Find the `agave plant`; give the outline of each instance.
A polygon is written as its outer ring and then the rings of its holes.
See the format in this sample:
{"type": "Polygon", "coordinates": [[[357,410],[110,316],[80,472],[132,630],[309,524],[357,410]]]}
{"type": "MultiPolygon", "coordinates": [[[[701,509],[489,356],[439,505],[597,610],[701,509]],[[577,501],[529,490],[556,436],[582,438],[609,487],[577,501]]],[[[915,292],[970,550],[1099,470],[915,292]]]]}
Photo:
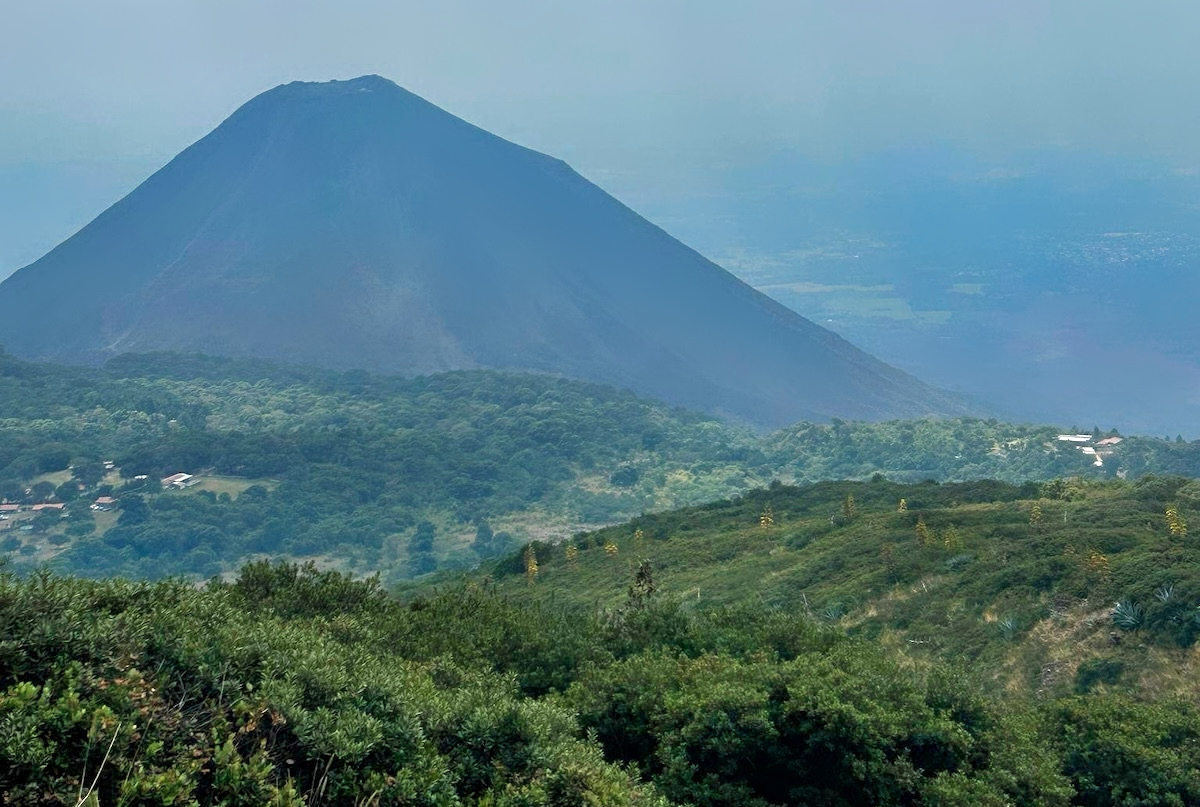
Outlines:
{"type": "Polygon", "coordinates": [[[1015,619],[1011,617],[1007,617],[996,623],[999,629],[1006,640],[1011,640],[1017,632],[1017,624],[1015,619]]]}
{"type": "Polygon", "coordinates": [[[1165,584],[1158,587],[1155,592],[1155,596],[1162,602],[1165,603],[1169,601],[1173,595],[1173,584],[1165,584]]]}
{"type": "Polygon", "coordinates": [[[1126,630],[1135,630],[1140,627],[1143,619],[1143,611],[1137,604],[1127,600],[1116,602],[1112,614],[1113,622],[1120,628],[1126,630]]]}

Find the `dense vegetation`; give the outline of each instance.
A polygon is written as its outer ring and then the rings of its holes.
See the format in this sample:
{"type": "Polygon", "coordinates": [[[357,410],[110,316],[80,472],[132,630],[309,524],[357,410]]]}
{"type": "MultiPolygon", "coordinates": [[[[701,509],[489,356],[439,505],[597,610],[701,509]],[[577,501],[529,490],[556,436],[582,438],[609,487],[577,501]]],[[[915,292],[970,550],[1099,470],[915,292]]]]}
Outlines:
{"type": "Polygon", "coordinates": [[[0,575],[0,801],[16,804],[116,804],[843,805],[1182,805],[1200,802],[1200,715],[1190,671],[1200,633],[1200,551],[1187,529],[1200,510],[1200,481],[1145,472],[1197,473],[1200,444],[1133,438],[1107,445],[1101,466],[1051,429],[978,420],[805,424],[764,436],[608,389],[547,377],[471,371],[410,380],[183,356],[125,357],[102,370],[28,365],[0,354],[0,499],[20,510],[0,521],[0,545],[16,574],[0,575]],[[363,580],[309,566],[255,562],[201,587],[181,578],[156,583],[57,576],[45,564],[92,575],[222,574],[251,554],[306,556],[386,575],[363,580]],[[202,476],[195,488],[163,490],[158,479],[179,471],[202,476]],[[478,572],[424,573],[499,555],[478,572]],[[583,523],[633,520],[560,540],[583,523]],[[383,582],[420,575],[394,599],[383,582]]]}
{"type": "Polygon", "coordinates": [[[1154,472],[1200,474],[1200,444],[1129,437],[1098,467],[1074,445],[1055,440],[1056,429],[977,420],[803,424],[766,436],[608,388],[544,376],[467,372],[408,379],[191,356],[123,356],[101,370],[24,363],[0,353],[0,501],[65,506],[0,523],[0,549],[25,566],[50,563],[59,570],[89,575],[120,574],[150,578],[179,573],[204,576],[227,572],[254,555],[313,557],[361,572],[382,570],[390,581],[446,567],[466,567],[534,538],[563,537],[583,527],[726,497],[767,485],[772,479],[795,482],[885,474],[896,480],[997,478],[1018,481],[1079,474],[1098,479],[1154,472]],[[180,472],[201,475],[201,485],[184,491],[160,490],[159,479],[180,472]],[[100,511],[91,507],[100,496],[117,500],[100,511]]]}
{"type": "Polygon", "coordinates": [[[551,596],[556,603],[614,607],[627,597],[630,575],[645,562],[659,592],[702,608],[753,603],[788,613],[797,612],[879,643],[912,663],[952,660],[967,665],[999,691],[1061,694],[1099,689],[1148,696],[1200,697],[1200,689],[1189,674],[1200,637],[1200,541],[1187,528],[1200,522],[1200,482],[1180,477],[1147,476],[1135,481],[1056,480],[1019,485],[995,482],[897,484],[881,477],[863,482],[828,482],[795,487],[778,485],[710,505],[644,516],[555,545],[537,543],[483,569],[507,596],[534,602],[551,596]]]}
{"type": "Polygon", "coordinates": [[[5,357],[0,376],[0,497],[10,501],[66,500],[70,525],[35,530],[65,537],[70,547],[55,561],[64,568],[94,574],[117,572],[153,577],[168,573],[214,574],[250,554],[330,555],[363,568],[388,568],[403,576],[444,562],[467,564],[505,547],[503,528],[492,528],[489,519],[539,508],[568,523],[603,521],[642,509],[643,499],[593,494],[569,484],[587,475],[605,480],[630,458],[651,450],[665,464],[688,465],[699,460],[731,463],[739,459],[743,434],[704,417],[637,400],[631,393],[543,376],[474,372],[404,379],[179,357],[125,357],[103,371],[30,365],[5,357]],[[217,482],[187,491],[158,491],[158,479],[177,472],[203,473],[217,482]],[[93,496],[117,497],[120,519],[94,520],[93,496]],[[438,534],[432,546],[410,551],[423,521],[438,534]],[[103,461],[115,462],[116,471],[104,477],[103,461]]]}
{"type": "Polygon", "coordinates": [[[1200,799],[1200,714],[1187,702],[1144,703],[1111,694],[996,703],[950,667],[897,664],[885,652],[792,612],[753,606],[695,609],[661,597],[642,574],[618,606],[601,610],[516,602],[487,589],[466,586],[402,603],[383,594],[376,583],[291,566],[260,563],[246,567],[236,581],[199,588],[178,582],[138,583],[60,578],[46,573],[0,579],[0,792],[10,804],[205,804],[754,805],[1108,805],[1191,804],[1200,799]]]}

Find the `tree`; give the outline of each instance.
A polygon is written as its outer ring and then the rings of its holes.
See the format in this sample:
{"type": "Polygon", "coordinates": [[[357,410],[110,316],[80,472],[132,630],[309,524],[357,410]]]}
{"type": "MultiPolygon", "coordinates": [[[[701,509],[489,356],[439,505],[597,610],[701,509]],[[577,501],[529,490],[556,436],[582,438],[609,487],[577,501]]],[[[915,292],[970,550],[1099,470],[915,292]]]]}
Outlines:
{"type": "Polygon", "coordinates": [[[55,490],[55,486],[51,483],[47,481],[41,481],[30,487],[30,495],[33,501],[38,502],[43,502],[53,497],[55,490]]]}
{"type": "Polygon", "coordinates": [[[414,577],[434,571],[438,565],[433,554],[433,547],[436,529],[435,525],[428,521],[423,521],[418,524],[415,532],[409,543],[409,571],[414,577]]]}
{"type": "Polygon", "coordinates": [[[628,603],[631,608],[642,609],[647,605],[657,589],[653,576],[653,568],[649,560],[642,558],[634,575],[633,581],[628,590],[628,603]]]}
{"type": "Polygon", "coordinates": [[[72,478],[88,488],[94,487],[104,478],[106,471],[104,464],[98,461],[87,461],[74,464],[72,468],[72,478]]]}
{"type": "Polygon", "coordinates": [[[69,502],[78,498],[80,494],[77,481],[68,480],[56,488],[54,494],[55,498],[62,502],[69,502]]]}
{"type": "Polygon", "coordinates": [[[615,470],[610,476],[610,483],[615,486],[627,488],[632,487],[639,481],[640,474],[637,468],[631,465],[622,465],[615,470]]]}
{"type": "Polygon", "coordinates": [[[150,517],[150,510],[143,497],[137,494],[123,498],[120,502],[121,513],[117,525],[124,526],[130,526],[145,523],[150,517]]]}
{"type": "Polygon", "coordinates": [[[493,542],[495,535],[489,523],[484,519],[480,519],[477,524],[475,537],[472,543],[472,549],[481,557],[486,557],[492,555],[494,550],[493,542]]]}
{"type": "Polygon", "coordinates": [[[59,511],[51,509],[39,512],[32,520],[32,524],[36,532],[43,534],[52,528],[58,525],[62,520],[62,516],[59,511]]]}

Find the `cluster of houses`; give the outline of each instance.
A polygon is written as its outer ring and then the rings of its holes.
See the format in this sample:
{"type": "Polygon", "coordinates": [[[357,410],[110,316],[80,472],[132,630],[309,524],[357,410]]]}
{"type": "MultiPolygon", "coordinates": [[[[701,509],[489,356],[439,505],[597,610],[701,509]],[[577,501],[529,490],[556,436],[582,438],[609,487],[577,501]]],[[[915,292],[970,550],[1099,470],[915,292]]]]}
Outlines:
{"type": "MultiPolygon", "coordinates": [[[[66,504],[54,502],[45,502],[28,505],[4,502],[0,504],[0,529],[8,529],[13,527],[14,522],[9,519],[22,514],[30,513],[35,515],[47,511],[63,513],[66,504]]],[[[23,524],[19,530],[28,531],[33,530],[33,524],[23,524]]]]}
{"type": "MultiPolygon", "coordinates": [[[[36,514],[47,510],[63,512],[67,506],[60,502],[44,502],[29,504],[4,502],[0,502],[0,522],[8,522],[15,516],[28,513],[36,514]]],[[[201,481],[199,477],[185,473],[175,473],[160,480],[163,488],[184,489],[194,486],[201,481]]],[[[90,506],[91,511],[106,512],[119,508],[118,498],[106,495],[97,497],[90,506]]],[[[146,475],[135,476],[133,481],[141,481],[147,479],[146,475]]],[[[105,462],[105,470],[112,470],[114,465],[110,462],[105,462]]],[[[1,523],[0,529],[11,527],[11,523],[1,523]]],[[[80,485],[81,491],[84,485],[80,485]]]]}
{"type": "Polygon", "coordinates": [[[11,503],[6,503],[0,504],[0,517],[7,518],[20,513],[29,512],[35,513],[50,510],[62,511],[66,505],[62,503],[56,503],[44,502],[30,505],[11,503]]]}
{"type": "Polygon", "coordinates": [[[1056,436],[1059,442],[1072,443],[1084,454],[1093,458],[1093,466],[1103,467],[1105,458],[1113,454],[1116,445],[1122,442],[1123,438],[1118,436],[1109,437],[1097,440],[1092,434],[1061,434],[1056,436]]]}
{"type": "MultiPolygon", "coordinates": [[[[68,514],[68,504],[57,501],[36,501],[37,496],[45,494],[31,487],[24,490],[24,501],[15,502],[0,498],[0,532],[34,532],[38,526],[36,517],[48,512],[57,513],[66,518],[68,514]]],[[[181,472],[172,474],[160,480],[163,489],[184,490],[201,482],[201,477],[181,472]]],[[[111,495],[99,495],[88,505],[90,510],[98,513],[118,510],[120,506],[119,498],[111,495]]],[[[106,461],[102,463],[106,474],[117,470],[114,462],[106,461]]],[[[133,483],[144,482],[150,478],[146,475],[133,476],[133,483]]],[[[87,489],[87,485],[79,481],[78,489],[81,496],[87,489]]],[[[72,507],[81,504],[87,499],[80,499],[72,507]]],[[[102,490],[111,490],[105,485],[102,490]]]]}

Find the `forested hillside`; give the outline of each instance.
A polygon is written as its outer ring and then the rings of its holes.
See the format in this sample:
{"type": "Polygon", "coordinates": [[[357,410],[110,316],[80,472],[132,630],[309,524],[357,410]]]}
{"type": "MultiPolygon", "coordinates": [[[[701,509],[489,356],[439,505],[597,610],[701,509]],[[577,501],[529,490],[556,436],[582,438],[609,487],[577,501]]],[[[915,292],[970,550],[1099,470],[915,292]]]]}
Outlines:
{"type": "Polygon", "coordinates": [[[1200,474],[1200,444],[1117,436],[1107,431],[1081,435],[1097,448],[1057,440],[1057,428],[968,419],[798,425],[766,436],[605,387],[540,375],[471,371],[410,379],[170,354],[119,357],[102,370],[29,364],[0,353],[0,507],[0,549],[25,568],[50,563],[57,569],[91,575],[118,573],[141,577],[186,574],[206,577],[235,570],[248,556],[308,557],[365,574],[379,570],[391,581],[447,567],[466,567],[531,540],[558,540],[581,529],[742,493],[771,483],[885,475],[898,481],[998,478],[1017,482],[1071,476],[1101,479],[1147,472],[1200,474]]]}
{"type": "Polygon", "coordinates": [[[1196,444],[975,420],[805,424],[764,436],[606,388],[541,376],[472,372],[408,379],[182,356],[125,357],[98,371],[28,364],[0,355],[0,535],[11,572],[0,575],[0,791],[6,804],[112,804],[747,805],[1185,805],[1200,801],[1200,723],[1191,668],[1200,631],[1200,552],[1188,529],[1200,516],[1200,481],[1143,473],[1146,469],[1193,471],[1196,444]],[[47,564],[89,575],[217,575],[206,584],[69,578],[38,567],[47,564]],[[309,557],[349,573],[259,561],[235,571],[242,558],[258,555],[309,557]],[[498,554],[480,570],[426,574],[439,566],[469,567],[498,554]],[[933,481],[987,475],[1034,481],[933,481]],[[416,575],[394,598],[386,585],[416,575]],[[841,474],[860,480],[804,482],[841,474]],[[585,521],[622,524],[580,530],[585,521]]]}
{"type": "Polygon", "coordinates": [[[296,567],[254,564],[233,581],[200,589],[175,580],[159,584],[0,575],[0,795],[9,804],[452,805],[718,805],[756,807],[779,805],[1186,805],[1200,801],[1200,715],[1189,701],[1165,699],[1151,705],[1113,692],[997,701],[956,668],[898,663],[894,651],[848,637],[799,613],[758,606],[686,607],[636,578],[624,599],[605,610],[514,601],[487,588],[459,588],[401,603],[368,582],[296,567]]]}
{"type": "MultiPolygon", "coordinates": [[[[571,490],[570,484],[586,475],[606,480],[625,460],[651,450],[664,464],[733,463],[750,437],[704,417],[639,400],[626,392],[543,376],[470,371],[410,380],[175,357],[118,360],[105,371],[30,365],[5,358],[0,395],[6,438],[0,448],[0,495],[10,501],[65,503],[62,522],[38,523],[21,546],[66,546],[55,563],[91,574],[117,572],[150,577],[173,573],[214,574],[252,553],[322,555],[363,568],[394,568],[400,575],[424,572],[441,563],[469,564],[506,546],[501,521],[493,531],[489,520],[526,512],[525,525],[601,522],[638,512],[644,502],[571,490]],[[196,475],[200,484],[185,490],[162,490],[159,480],[180,472],[196,475]],[[114,499],[108,512],[91,508],[102,496],[114,499]],[[414,548],[418,533],[434,538],[414,548]]],[[[25,555],[35,561],[47,559],[41,550],[25,555]]]]}

